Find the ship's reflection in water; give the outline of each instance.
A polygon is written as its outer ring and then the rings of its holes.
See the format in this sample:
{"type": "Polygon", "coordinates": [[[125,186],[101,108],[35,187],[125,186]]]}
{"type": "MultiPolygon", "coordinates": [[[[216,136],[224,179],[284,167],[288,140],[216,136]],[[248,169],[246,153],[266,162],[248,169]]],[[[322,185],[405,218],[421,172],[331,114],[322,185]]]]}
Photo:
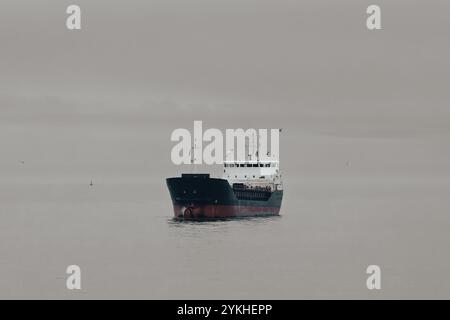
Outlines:
{"type": "Polygon", "coordinates": [[[202,239],[209,233],[215,233],[213,234],[221,233],[226,234],[230,232],[236,232],[243,231],[241,232],[256,230],[260,228],[268,227],[272,223],[277,223],[283,216],[277,215],[278,216],[245,217],[225,219],[195,220],[182,220],[173,218],[168,220],[169,228],[179,233],[179,236],[196,237],[201,237],[202,239]]]}

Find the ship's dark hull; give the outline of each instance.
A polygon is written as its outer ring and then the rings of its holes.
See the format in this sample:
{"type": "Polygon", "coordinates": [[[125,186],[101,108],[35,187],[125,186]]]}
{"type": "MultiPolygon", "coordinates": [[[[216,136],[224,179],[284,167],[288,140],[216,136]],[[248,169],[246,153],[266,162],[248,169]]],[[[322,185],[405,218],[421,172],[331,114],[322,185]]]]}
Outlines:
{"type": "Polygon", "coordinates": [[[225,179],[210,178],[209,175],[202,174],[198,175],[183,175],[182,177],[170,178],[167,179],[167,184],[172,200],[175,218],[180,219],[220,219],[238,217],[267,216],[278,215],[281,207],[283,191],[277,191],[271,192],[267,200],[260,200],[238,199],[233,189],[225,179]]]}

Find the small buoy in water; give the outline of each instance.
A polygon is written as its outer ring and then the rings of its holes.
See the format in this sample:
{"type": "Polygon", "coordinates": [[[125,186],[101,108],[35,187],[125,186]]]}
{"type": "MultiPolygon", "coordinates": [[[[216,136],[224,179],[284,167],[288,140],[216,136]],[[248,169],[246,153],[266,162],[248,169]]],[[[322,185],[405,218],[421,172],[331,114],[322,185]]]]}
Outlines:
{"type": "Polygon", "coordinates": [[[91,179],[90,186],[91,187],[94,185],[92,180],[91,179]]]}

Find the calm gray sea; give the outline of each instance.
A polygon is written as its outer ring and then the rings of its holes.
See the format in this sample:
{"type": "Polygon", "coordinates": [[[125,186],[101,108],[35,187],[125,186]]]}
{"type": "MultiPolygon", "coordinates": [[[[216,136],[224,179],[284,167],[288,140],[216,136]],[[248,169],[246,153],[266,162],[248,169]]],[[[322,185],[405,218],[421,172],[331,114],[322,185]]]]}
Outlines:
{"type": "Polygon", "coordinates": [[[285,200],[281,217],[244,219],[212,222],[176,222],[171,219],[170,199],[163,183],[96,183],[92,189],[85,183],[0,184],[0,210],[2,217],[0,228],[0,298],[139,298],[166,299],[213,298],[393,298],[448,297],[450,282],[446,274],[450,264],[447,252],[449,244],[448,229],[449,222],[447,196],[450,190],[448,181],[436,180],[362,180],[355,179],[317,180],[309,178],[302,181],[287,181],[285,200]],[[72,264],[80,265],[82,272],[82,290],[76,293],[65,288],[65,268],[72,264]],[[382,267],[382,290],[377,292],[367,291],[365,270],[370,263],[382,267]]]}

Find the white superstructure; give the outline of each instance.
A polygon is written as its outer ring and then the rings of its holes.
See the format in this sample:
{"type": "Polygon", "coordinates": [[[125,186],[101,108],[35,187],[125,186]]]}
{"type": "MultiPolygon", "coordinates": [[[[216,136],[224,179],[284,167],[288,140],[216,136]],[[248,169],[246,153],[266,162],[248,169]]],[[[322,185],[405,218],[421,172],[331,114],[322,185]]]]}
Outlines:
{"type": "Polygon", "coordinates": [[[281,174],[278,161],[245,161],[241,162],[224,162],[224,171],[223,178],[228,180],[230,184],[240,183],[252,187],[270,187],[272,191],[277,190],[282,190],[281,174]]]}

